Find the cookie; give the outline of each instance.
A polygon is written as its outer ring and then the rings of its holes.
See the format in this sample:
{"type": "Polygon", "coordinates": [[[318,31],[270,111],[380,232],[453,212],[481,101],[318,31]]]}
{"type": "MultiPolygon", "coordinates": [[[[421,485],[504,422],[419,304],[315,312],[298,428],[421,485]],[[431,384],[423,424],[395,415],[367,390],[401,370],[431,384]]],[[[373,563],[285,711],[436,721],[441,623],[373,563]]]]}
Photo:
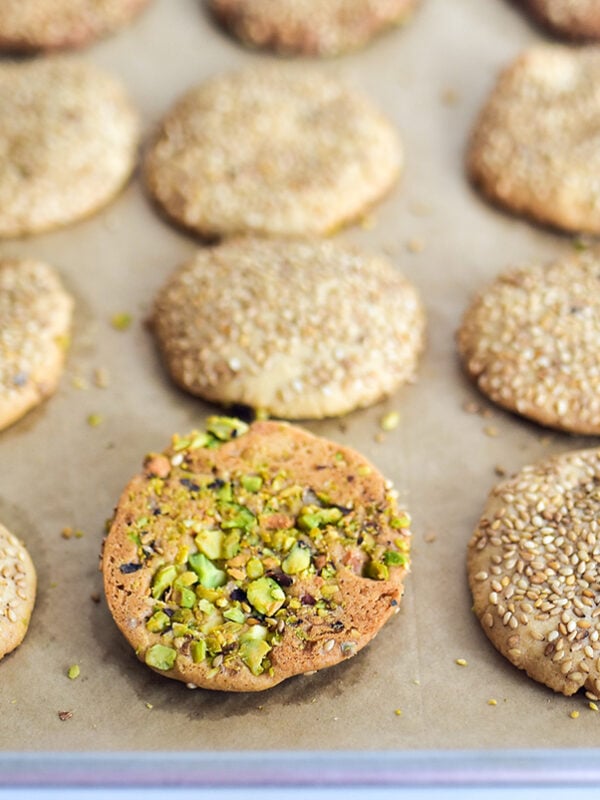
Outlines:
{"type": "Polygon", "coordinates": [[[524,4],[541,23],[560,35],[578,39],[595,39],[600,38],[600,3],[596,0],[536,0],[525,0],[524,4]]]}
{"type": "Polygon", "coordinates": [[[512,478],[498,485],[490,494],[483,515],[468,546],[468,573],[475,613],[493,644],[506,658],[536,680],[565,695],[571,695],[582,687],[600,697],[600,628],[597,598],[600,586],[598,531],[600,467],[600,450],[593,449],[558,455],[525,468],[512,478]]]}
{"type": "Polygon", "coordinates": [[[598,367],[598,351],[600,347],[600,250],[594,250],[568,255],[548,265],[533,264],[511,269],[502,274],[476,297],[464,315],[457,337],[458,347],[466,369],[483,393],[499,405],[544,425],[574,433],[600,434],[600,371],[598,367]]]}
{"type": "Polygon", "coordinates": [[[114,32],[126,24],[147,4],[149,0],[2,0],[0,19],[0,51],[24,52],[83,46],[96,39],[114,32]]]}
{"type": "Polygon", "coordinates": [[[90,64],[61,58],[30,61],[0,63],[0,237],[16,237],[66,225],[90,214],[107,204],[126,182],[136,163],[139,120],[119,82],[90,64]]]}
{"type": "Polygon", "coordinates": [[[187,391],[217,403],[246,405],[279,417],[297,419],[339,415],[373,403],[394,391],[400,384],[413,379],[423,342],[424,314],[416,289],[386,260],[331,241],[270,240],[249,237],[231,240],[215,247],[198,251],[192,260],[170,277],[156,298],[151,324],[172,379],[187,391]]]}
{"type": "Polygon", "coordinates": [[[600,97],[596,91],[600,75],[600,51],[592,47],[576,49],[558,45],[539,45],[528,50],[503,72],[482,111],[472,134],[467,159],[468,171],[475,184],[494,202],[515,213],[566,231],[600,233],[600,183],[595,179],[600,167],[600,150],[597,145],[600,134],[600,97]]]}
{"type": "Polygon", "coordinates": [[[330,233],[361,216],[394,185],[401,169],[402,154],[398,136],[389,122],[359,93],[323,74],[289,65],[264,64],[214,78],[187,93],[165,117],[147,153],[144,172],[149,193],[171,219],[205,237],[214,238],[240,233],[293,236],[330,233]]]}
{"type": "Polygon", "coordinates": [[[358,453],[283,422],[257,422],[249,426],[232,418],[212,417],[203,431],[175,438],[166,452],[147,456],[142,473],[133,478],[122,495],[105,542],[102,563],[106,598],[115,621],[140,660],[157,672],[196,687],[232,691],[255,691],[269,688],[292,676],[332,666],[358,653],[398,609],[409,562],[409,517],[397,507],[396,493],[370,463],[358,453]]]}
{"type": "Polygon", "coordinates": [[[32,260],[0,259],[0,384],[0,429],[5,428],[56,391],[62,370],[71,323],[73,300],[62,286],[58,276],[49,265],[32,260]]]}
{"type": "Polygon", "coordinates": [[[30,556],[22,543],[4,527],[0,524],[0,659],[15,649],[25,637],[34,605],[36,592],[36,572],[30,556]]]}
{"type": "Polygon", "coordinates": [[[210,6],[217,19],[239,39],[246,44],[272,50],[284,55],[297,54],[315,56],[332,56],[363,47],[380,32],[392,26],[404,23],[411,15],[419,0],[315,0],[278,0],[277,4],[269,0],[211,0],[210,6]]]}

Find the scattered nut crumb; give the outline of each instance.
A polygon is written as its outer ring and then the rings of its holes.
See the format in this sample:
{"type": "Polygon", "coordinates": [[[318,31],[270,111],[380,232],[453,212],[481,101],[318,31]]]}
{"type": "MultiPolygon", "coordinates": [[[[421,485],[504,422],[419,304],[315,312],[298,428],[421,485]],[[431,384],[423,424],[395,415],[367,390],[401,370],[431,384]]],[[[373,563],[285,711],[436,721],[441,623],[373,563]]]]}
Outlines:
{"type": "Polygon", "coordinates": [[[398,708],[394,710],[394,714],[397,716],[401,716],[402,714],[402,710],[398,708]]]}
{"type": "Polygon", "coordinates": [[[429,544],[435,542],[438,536],[434,533],[429,533],[424,536],[424,542],[429,544]]]}
{"type": "Polygon", "coordinates": [[[579,716],[579,711],[575,710],[573,711],[571,711],[569,715],[571,719],[577,719],[579,716]]]}
{"type": "Polygon", "coordinates": [[[468,662],[463,658],[458,658],[454,660],[456,664],[462,667],[466,667],[468,664],[468,662]]]}
{"type": "Polygon", "coordinates": [[[99,367],[94,370],[94,383],[96,387],[101,388],[107,388],[110,384],[110,373],[106,367],[99,367]]]}
{"type": "Polygon", "coordinates": [[[133,319],[130,313],[124,312],[118,312],[113,314],[111,318],[111,324],[116,330],[123,331],[127,330],[131,326],[133,319]]]}
{"type": "Polygon", "coordinates": [[[90,599],[93,603],[98,604],[99,604],[101,599],[99,593],[94,593],[90,594],[90,599]]]}
{"type": "Polygon", "coordinates": [[[83,376],[79,375],[74,375],[71,380],[71,383],[74,388],[81,390],[85,390],[89,389],[87,380],[83,376]]]}
{"type": "Polygon", "coordinates": [[[154,707],[152,703],[146,702],[145,704],[146,708],[151,710],[154,707]]]}
{"type": "Polygon", "coordinates": [[[471,414],[477,414],[481,412],[481,406],[473,400],[467,400],[463,403],[462,407],[465,412],[471,414]]]}
{"type": "Polygon", "coordinates": [[[71,711],[58,711],[58,716],[61,721],[66,721],[72,718],[73,716],[73,712],[71,711]]]}
{"type": "Polygon", "coordinates": [[[497,704],[497,700],[493,698],[490,698],[487,702],[488,705],[492,706],[496,706],[497,704]]]}
{"type": "Polygon", "coordinates": [[[494,438],[499,436],[499,431],[496,427],[492,426],[485,426],[483,429],[484,434],[488,436],[489,437],[494,438]]]}
{"type": "Polygon", "coordinates": [[[408,240],[406,244],[406,248],[410,253],[417,254],[421,253],[425,248],[425,242],[423,239],[415,237],[408,240]]]}
{"type": "Polygon", "coordinates": [[[384,443],[386,438],[383,432],[380,431],[375,434],[373,438],[376,443],[384,443]]]}
{"type": "Polygon", "coordinates": [[[379,424],[381,430],[388,432],[393,430],[398,427],[400,420],[400,416],[399,412],[395,411],[389,411],[381,417],[379,424]]]}
{"type": "Polygon", "coordinates": [[[589,703],[589,708],[593,711],[599,711],[599,707],[598,706],[595,702],[591,701],[589,703]]]}
{"type": "Polygon", "coordinates": [[[62,538],[67,539],[68,539],[72,538],[73,534],[73,529],[69,526],[65,527],[61,530],[61,534],[62,538]]]}
{"type": "Polygon", "coordinates": [[[103,418],[100,414],[96,413],[88,414],[87,421],[88,425],[92,427],[97,427],[103,422],[103,418]]]}
{"type": "Polygon", "coordinates": [[[500,477],[504,477],[507,475],[507,471],[503,466],[499,465],[495,465],[494,467],[494,471],[496,475],[500,477]]]}
{"type": "Polygon", "coordinates": [[[70,680],[76,680],[80,675],[80,668],[78,664],[73,664],[68,668],[67,675],[70,680]]]}

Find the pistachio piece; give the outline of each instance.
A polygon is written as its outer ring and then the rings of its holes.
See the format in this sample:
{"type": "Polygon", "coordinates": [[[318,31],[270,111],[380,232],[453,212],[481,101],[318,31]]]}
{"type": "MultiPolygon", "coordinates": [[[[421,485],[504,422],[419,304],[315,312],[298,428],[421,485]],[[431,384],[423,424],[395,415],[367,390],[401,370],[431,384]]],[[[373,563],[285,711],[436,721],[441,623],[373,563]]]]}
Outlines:
{"type": "Polygon", "coordinates": [[[298,526],[303,530],[308,531],[313,529],[322,527],[329,524],[336,524],[343,516],[342,512],[338,507],[326,508],[320,508],[316,506],[306,506],[302,508],[298,517],[298,526]]]}
{"type": "Polygon", "coordinates": [[[309,549],[302,542],[296,542],[282,563],[281,567],[284,572],[291,575],[301,572],[309,567],[311,562],[311,554],[309,549]]]}
{"type": "Polygon", "coordinates": [[[149,666],[161,670],[168,670],[172,669],[175,663],[177,652],[175,649],[159,644],[154,644],[145,652],[145,663],[149,666]]]}
{"type": "Polygon", "coordinates": [[[242,435],[248,431],[248,425],[242,421],[238,419],[226,417],[213,416],[208,418],[206,426],[207,432],[211,434],[221,441],[225,442],[242,435]]]}
{"type": "Polygon", "coordinates": [[[253,675],[259,675],[265,670],[261,662],[271,649],[270,645],[266,641],[254,639],[256,640],[246,640],[240,644],[239,653],[241,659],[251,671],[253,675]]]}
{"type": "Polygon", "coordinates": [[[239,638],[240,642],[255,640],[266,640],[268,635],[268,628],[263,625],[253,625],[246,630],[239,638]]]}
{"type": "Polygon", "coordinates": [[[159,633],[165,630],[170,624],[170,619],[168,615],[160,609],[154,613],[148,620],[146,623],[147,630],[154,633],[159,633]]]}
{"type": "Polygon", "coordinates": [[[221,557],[221,553],[224,535],[222,530],[216,529],[204,529],[196,534],[195,541],[200,551],[209,559],[217,559],[221,557]]]}
{"type": "Polygon", "coordinates": [[[241,538],[240,531],[236,529],[232,529],[224,538],[222,546],[222,557],[226,559],[230,559],[235,557],[239,551],[240,547],[240,540],[241,538]]]}
{"type": "Polygon", "coordinates": [[[386,550],[383,555],[383,561],[385,565],[394,566],[398,565],[403,566],[407,563],[407,556],[404,554],[396,551],[390,550],[386,550]]]}
{"type": "Polygon", "coordinates": [[[263,483],[263,479],[259,476],[255,475],[243,475],[240,480],[242,487],[247,491],[251,493],[257,493],[261,488],[263,483]]]}
{"type": "Polygon", "coordinates": [[[177,569],[175,565],[170,564],[162,566],[158,569],[153,578],[151,592],[153,599],[159,599],[169,587],[170,587],[177,576],[177,569]]]}
{"type": "Polygon", "coordinates": [[[260,614],[271,616],[283,605],[285,598],[285,594],[279,585],[271,578],[265,576],[253,581],[248,585],[247,592],[248,601],[260,614]]]}
{"type": "Polygon", "coordinates": [[[198,576],[199,581],[202,586],[210,589],[214,589],[225,584],[227,580],[227,576],[225,572],[219,569],[202,553],[190,554],[188,562],[190,566],[198,576]]]}
{"type": "Polygon", "coordinates": [[[367,564],[365,572],[366,576],[375,580],[387,580],[389,577],[389,572],[387,567],[384,563],[377,561],[371,561],[367,564]]]}
{"type": "Polygon", "coordinates": [[[203,639],[201,640],[195,640],[191,643],[190,648],[190,652],[192,659],[194,663],[199,663],[205,660],[206,656],[206,643],[203,639]]]}
{"type": "Polygon", "coordinates": [[[237,607],[233,607],[224,611],[223,615],[225,619],[242,624],[245,620],[245,615],[241,608],[237,607]]]}
{"type": "Polygon", "coordinates": [[[219,510],[222,516],[221,527],[224,529],[238,528],[245,530],[252,528],[256,525],[256,517],[246,506],[236,503],[231,502],[221,503],[219,510]]]}
{"type": "Polygon", "coordinates": [[[246,565],[246,573],[248,577],[252,580],[259,578],[264,574],[264,570],[262,562],[258,558],[252,557],[254,558],[249,559],[246,565]]]}

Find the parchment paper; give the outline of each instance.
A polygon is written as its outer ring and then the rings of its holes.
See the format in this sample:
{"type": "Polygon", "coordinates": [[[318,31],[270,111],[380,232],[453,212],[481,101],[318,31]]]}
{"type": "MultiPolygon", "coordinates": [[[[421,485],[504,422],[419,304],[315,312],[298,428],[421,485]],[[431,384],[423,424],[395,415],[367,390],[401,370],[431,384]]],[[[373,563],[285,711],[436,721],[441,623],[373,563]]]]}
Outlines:
{"type": "MultiPolygon", "coordinates": [[[[396,485],[414,517],[413,570],[400,614],[354,659],[313,676],[293,679],[266,693],[239,695],[194,691],[156,675],[140,664],[112,621],[104,603],[90,599],[102,590],[97,565],[105,523],[125,483],[139,468],[145,452],[166,446],[172,433],[197,427],[216,408],[180,392],[169,382],[144,323],[154,295],[169,273],[199,245],[195,239],[169,226],[147,202],[138,175],[109,208],[87,221],[48,235],[0,244],[0,255],[41,257],[56,265],[77,302],[75,330],[67,370],[57,396],[0,435],[0,520],[27,543],[38,568],[40,594],[25,644],[0,663],[0,747],[4,750],[138,750],[335,749],[398,750],[422,748],[567,747],[600,744],[600,715],[588,709],[584,696],[566,699],[537,684],[501,658],[486,639],[471,611],[464,566],[466,544],[500,465],[510,472],[544,455],[593,444],[594,440],[554,434],[490,407],[462,375],[455,352],[453,333],[472,293],[510,263],[549,257],[572,248],[572,241],[492,209],[466,184],[462,158],[469,129],[499,69],[523,48],[544,35],[505,0],[426,0],[410,25],[381,37],[365,51],[320,63],[320,68],[364,89],[398,125],[406,148],[406,168],[399,186],[372,215],[371,224],[344,232],[346,238],[386,254],[421,289],[429,319],[427,350],[421,362],[418,382],[375,407],[338,420],[306,424],[306,428],[362,450],[396,485]],[[401,426],[377,442],[380,416],[391,409],[401,412],[401,426]],[[109,320],[118,311],[134,315],[130,330],[115,331],[109,320]],[[107,368],[111,386],[103,389],[92,385],[95,368],[107,368]],[[465,413],[465,400],[478,402],[491,416],[465,413]],[[60,532],[67,526],[83,531],[82,538],[63,539],[60,532]],[[101,414],[103,423],[93,429],[86,421],[89,414],[101,414]],[[77,662],[81,677],[69,681],[66,669],[77,662]],[[59,711],[72,711],[71,719],[60,721],[59,711]]],[[[213,26],[200,0],[157,0],[133,26],[79,54],[121,75],[142,112],[146,134],[182,91],[215,73],[271,56],[246,50],[213,26]]]]}

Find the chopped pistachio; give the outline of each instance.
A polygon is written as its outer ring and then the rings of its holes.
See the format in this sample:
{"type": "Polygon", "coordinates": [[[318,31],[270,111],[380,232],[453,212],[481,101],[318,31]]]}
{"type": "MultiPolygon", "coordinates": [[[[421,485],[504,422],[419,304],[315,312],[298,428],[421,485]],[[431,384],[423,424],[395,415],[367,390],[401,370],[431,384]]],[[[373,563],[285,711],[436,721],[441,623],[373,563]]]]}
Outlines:
{"type": "Polygon", "coordinates": [[[391,431],[397,428],[399,424],[400,420],[400,414],[396,411],[391,411],[385,414],[384,414],[379,423],[381,429],[387,432],[391,431]]]}
{"type": "Polygon", "coordinates": [[[399,517],[393,518],[390,523],[391,527],[397,529],[402,529],[410,527],[411,522],[410,517],[406,514],[404,514],[399,517]]]}
{"type": "Polygon", "coordinates": [[[266,577],[262,577],[253,581],[248,585],[247,592],[248,600],[255,609],[261,614],[272,616],[283,604],[285,600],[285,594],[282,589],[272,578],[266,577]]]}
{"type": "Polygon", "coordinates": [[[243,611],[238,607],[233,607],[224,611],[223,614],[224,618],[237,623],[243,623],[245,620],[245,616],[243,611]]]}
{"type": "Polygon", "coordinates": [[[199,552],[189,556],[189,565],[194,571],[198,575],[199,581],[203,586],[210,589],[214,589],[225,584],[227,580],[227,576],[225,572],[217,568],[204,554],[199,552]]]}
{"type": "Polygon", "coordinates": [[[78,664],[72,664],[68,669],[67,675],[70,680],[74,680],[78,678],[80,674],[80,668],[78,664]]]}
{"type": "Polygon", "coordinates": [[[266,641],[258,640],[247,640],[240,643],[239,654],[241,659],[249,668],[253,675],[259,675],[264,671],[263,660],[271,649],[270,645],[266,641]]]}
{"type": "Polygon", "coordinates": [[[252,580],[256,579],[260,577],[264,574],[264,569],[261,561],[257,558],[250,558],[246,565],[246,573],[248,577],[252,580]]]}
{"type": "Polygon", "coordinates": [[[282,570],[287,574],[293,575],[303,571],[309,567],[311,562],[311,554],[309,549],[303,544],[296,542],[282,563],[282,570]]]}
{"type": "Polygon", "coordinates": [[[398,565],[403,566],[407,563],[407,556],[404,554],[396,551],[390,550],[386,550],[383,555],[383,560],[384,564],[390,566],[394,566],[398,565]]]}
{"type": "Polygon", "coordinates": [[[341,520],[343,515],[341,510],[335,507],[329,508],[319,508],[315,506],[306,506],[302,508],[297,520],[298,526],[303,530],[310,530],[316,528],[322,527],[329,524],[335,524],[341,520]]]}
{"type": "Polygon", "coordinates": [[[384,563],[377,561],[371,561],[367,564],[366,571],[366,576],[373,579],[378,580],[387,580],[389,577],[389,572],[387,567],[384,563]]]}
{"type": "Polygon", "coordinates": [[[168,627],[170,623],[170,619],[168,615],[161,610],[157,611],[150,617],[146,623],[147,630],[154,633],[160,633],[168,627]]]}
{"type": "Polygon", "coordinates": [[[233,529],[224,537],[222,548],[222,557],[226,559],[230,559],[235,557],[239,551],[241,535],[239,530],[233,529]]]}
{"type": "Polygon", "coordinates": [[[222,530],[218,529],[204,529],[196,534],[195,541],[200,551],[209,559],[217,559],[221,557],[222,546],[224,535],[222,530]]]}
{"type": "Polygon", "coordinates": [[[97,427],[103,423],[103,416],[98,413],[92,413],[88,415],[87,420],[88,425],[92,427],[97,427]]]}
{"type": "Polygon", "coordinates": [[[172,669],[175,663],[177,652],[175,649],[159,644],[154,644],[145,652],[145,663],[149,666],[161,670],[168,670],[172,669]]]}
{"type": "Polygon", "coordinates": [[[191,643],[190,648],[190,652],[192,659],[194,663],[199,663],[205,660],[206,656],[206,643],[203,639],[201,640],[195,640],[191,643]]]}
{"type": "Polygon", "coordinates": [[[262,488],[263,481],[261,477],[256,475],[243,475],[240,480],[242,486],[245,490],[249,492],[254,493],[258,492],[262,488]]]}
{"type": "Polygon", "coordinates": [[[153,578],[151,592],[153,599],[159,599],[169,587],[170,587],[177,576],[177,569],[174,565],[170,564],[162,566],[158,569],[153,578]]]}
{"type": "Polygon", "coordinates": [[[238,528],[245,530],[254,527],[256,523],[256,517],[247,507],[237,503],[229,502],[222,504],[219,509],[223,518],[220,525],[224,529],[238,528]]]}
{"type": "Polygon", "coordinates": [[[249,426],[241,420],[235,418],[212,416],[207,421],[206,430],[218,439],[225,442],[242,435],[247,432],[249,426]]]}

